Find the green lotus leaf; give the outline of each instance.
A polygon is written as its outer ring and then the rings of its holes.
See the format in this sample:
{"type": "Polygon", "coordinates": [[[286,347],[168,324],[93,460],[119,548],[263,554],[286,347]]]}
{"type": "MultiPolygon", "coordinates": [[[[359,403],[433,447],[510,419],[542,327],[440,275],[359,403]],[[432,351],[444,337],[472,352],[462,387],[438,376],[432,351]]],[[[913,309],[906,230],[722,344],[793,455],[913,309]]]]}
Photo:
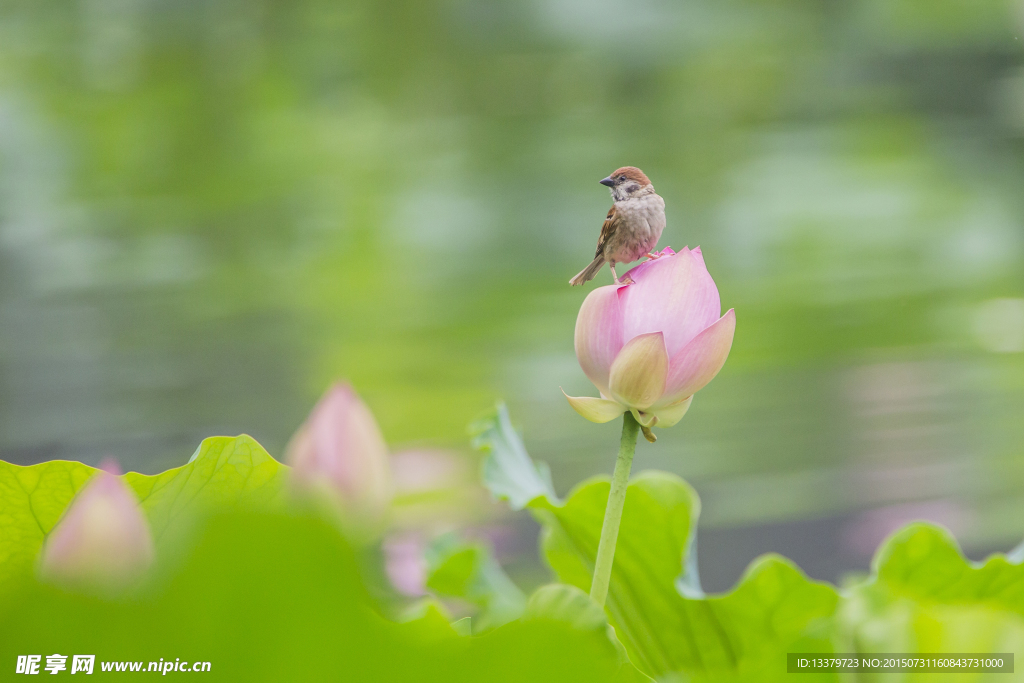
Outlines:
{"type": "MultiPolygon", "coordinates": [[[[695,492],[680,478],[663,472],[643,472],[628,487],[606,607],[610,620],[635,666],[654,679],[672,675],[727,677],[749,673],[770,678],[777,655],[793,648],[813,648],[805,651],[830,651],[828,626],[837,606],[838,594],[830,585],[809,580],[789,560],[768,554],[755,561],[732,593],[712,596],[695,595],[691,583],[684,592],[679,585],[686,582],[684,566],[698,504],[695,492]]],[[[545,527],[542,544],[546,559],[560,580],[588,591],[609,487],[607,480],[593,480],[580,485],[561,506],[540,499],[530,504],[545,527]]]]}
{"type": "Polygon", "coordinates": [[[456,534],[445,534],[434,541],[428,549],[426,555],[428,570],[426,586],[439,596],[458,598],[476,606],[481,611],[471,622],[473,633],[481,633],[509,622],[521,616],[525,608],[526,598],[517,586],[511,581],[492,554],[489,547],[480,543],[462,541],[456,534]]]}
{"type": "MultiPolygon", "coordinates": [[[[628,486],[605,610],[633,665],[654,679],[675,677],[768,680],[787,676],[778,664],[787,651],[833,652],[832,635],[839,595],[831,585],[809,580],[792,562],[771,554],[754,560],[735,590],[723,595],[704,596],[696,569],[695,529],[700,506],[696,492],[679,477],[664,472],[642,472],[628,486]]],[[[588,592],[610,486],[607,478],[596,478],[579,484],[564,503],[534,487],[527,490],[536,494],[525,503],[542,525],[541,545],[544,556],[560,581],[588,592]]],[[[522,447],[506,416],[499,412],[488,427],[492,455],[502,449],[494,444],[520,444],[513,452],[522,447]]],[[[530,468],[520,463],[517,470],[530,473],[530,468]]]]}
{"type": "Polygon", "coordinates": [[[842,650],[852,652],[977,652],[982,653],[1019,652],[1024,650],[1024,566],[1010,556],[995,553],[983,562],[973,562],[964,557],[953,536],[945,529],[929,523],[917,522],[902,528],[887,539],[876,554],[873,574],[848,588],[842,604],[836,635],[842,650]]]}
{"type": "Polygon", "coordinates": [[[497,500],[507,500],[512,509],[519,510],[538,497],[543,497],[553,501],[556,499],[549,469],[546,463],[537,463],[530,458],[519,435],[512,426],[506,406],[500,402],[493,412],[470,425],[470,431],[474,436],[473,445],[486,453],[482,466],[483,483],[497,500]]]}
{"type": "MultiPolygon", "coordinates": [[[[138,496],[149,521],[155,538],[159,541],[176,521],[185,521],[194,512],[219,506],[239,504],[268,504],[281,500],[287,467],[277,462],[251,437],[243,435],[236,437],[216,437],[205,439],[187,464],[156,475],[144,475],[132,472],[122,476],[138,496]]],[[[16,576],[30,572],[46,536],[56,524],[76,494],[97,470],[81,463],[70,461],[51,461],[29,466],[20,466],[0,461],[0,586],[16,576]]]]}

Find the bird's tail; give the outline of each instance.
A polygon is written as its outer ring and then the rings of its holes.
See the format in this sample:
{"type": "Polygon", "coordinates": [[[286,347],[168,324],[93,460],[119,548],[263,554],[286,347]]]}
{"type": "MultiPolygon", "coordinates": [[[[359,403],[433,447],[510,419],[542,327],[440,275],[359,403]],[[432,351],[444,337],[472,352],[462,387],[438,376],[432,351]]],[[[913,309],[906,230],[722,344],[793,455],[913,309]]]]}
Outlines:
{"type": "Polygon", "coordinates": [[[573,278],[569,281],[572,286],[581,285],[594,278],[597,273],[605,263],[604,255],[598,255],[591,263],[573,278]]]}

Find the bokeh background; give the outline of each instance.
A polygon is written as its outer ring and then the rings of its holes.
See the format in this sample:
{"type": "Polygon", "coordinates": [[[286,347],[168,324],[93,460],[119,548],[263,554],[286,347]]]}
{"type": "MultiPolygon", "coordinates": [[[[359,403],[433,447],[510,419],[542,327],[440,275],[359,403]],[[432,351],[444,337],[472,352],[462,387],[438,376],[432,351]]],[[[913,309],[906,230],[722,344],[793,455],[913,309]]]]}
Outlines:
{"type": "MultiPolygon", "coordinates": [[[[610,197],[597,181],[621,164],[643,167],[667,202],[669,222],[661,246],[699,246],[738,325],[731,359],[680,424],[639,449],[636,468],[657,467],[686,476],[702,495],[701,572],[707,589],[727,589],[756,554],[779,550],[820,579],[866,568],[877,542],[908,519],[925,518],[950,526],[972,557],[1014,546],[1024,530],[1024,0],[523,0],[326,1],[4,0],[0,3],[0,458],[23,465],[59,457],[94,464],[108,454],[147,474],[183,463],[205,435],[250,433],[277,456],[325,387],[347,377],[370,405],[394,448],[447,449],[472,465],[466,423],[504,397],[533,457],[550,462],[558,491],[612,467],[619,426],[586,424],[561,395],[594,393],[573,357],[572,330],[585,291],[565,284],[589,260],[610,197]]],[[[522,576],[540,573],[530,521],[510,516],[496,537],[503,561],[522,576]]]]}

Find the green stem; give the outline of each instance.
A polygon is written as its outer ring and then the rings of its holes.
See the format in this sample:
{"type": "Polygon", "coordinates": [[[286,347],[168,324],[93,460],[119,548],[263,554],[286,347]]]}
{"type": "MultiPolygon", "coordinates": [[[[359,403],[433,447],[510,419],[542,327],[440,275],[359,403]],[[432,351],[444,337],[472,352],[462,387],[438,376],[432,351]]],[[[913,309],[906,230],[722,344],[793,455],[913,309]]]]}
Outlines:
{"type": "Polygon", "coordinates": [[[624,415],[619,451],[614,470],[597,553],[590,597],[603,607],[607,596],[622,512],[639,429],[639,424],[628,410],[624,415]]]}

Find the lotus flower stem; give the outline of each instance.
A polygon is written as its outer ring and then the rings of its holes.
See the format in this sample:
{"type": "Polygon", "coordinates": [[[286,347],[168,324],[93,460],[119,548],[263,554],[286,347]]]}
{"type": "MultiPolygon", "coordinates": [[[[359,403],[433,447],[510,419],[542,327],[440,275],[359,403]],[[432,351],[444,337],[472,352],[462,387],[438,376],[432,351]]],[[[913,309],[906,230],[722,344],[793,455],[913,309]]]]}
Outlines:
{"type": "Polygon", "coordinates": [[[630,472],[640,425],[628,410],[624,415],[620,446],[614,470],[596,557],[590,597],[603,607],[607,596],[617,540],[630,472]]]}

